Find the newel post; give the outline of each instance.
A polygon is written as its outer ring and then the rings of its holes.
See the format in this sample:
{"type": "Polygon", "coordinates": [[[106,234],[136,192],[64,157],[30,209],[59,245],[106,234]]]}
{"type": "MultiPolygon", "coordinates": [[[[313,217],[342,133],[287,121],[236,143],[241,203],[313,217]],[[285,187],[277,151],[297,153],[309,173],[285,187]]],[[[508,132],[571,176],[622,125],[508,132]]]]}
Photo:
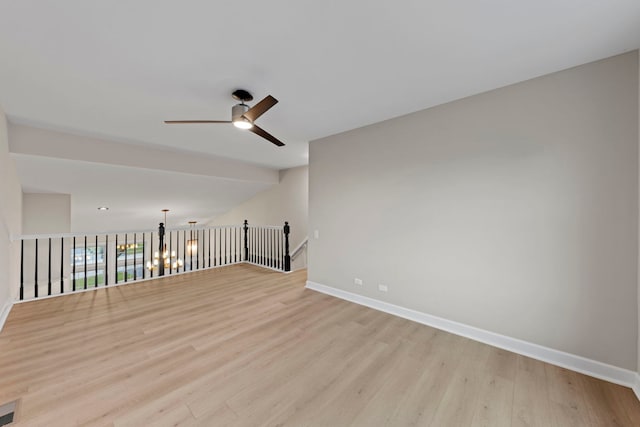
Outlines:
{"type": "MultiPolygon", "coordinates": [[[[24,299],[24,239],[21,239],[21,247],[20,251],[21,255],[20,254],[21,259],[20,264],[20,295],[19,297],[21,301],[24,299]]],[[[75,263],[75,259],[73,262],[75,263]]],[[[75,281],[75,276],[74,279],[75,281]]]]}
{"type": "Polygon", "coordinates": [[[285,240],[285,244],[284,267],[284,271],[288,273],[291,269],[291,259],[289,251],[289,238],[290,228],[289,223],[285,221],[285,224],[283,228],[285,240]]]}
{"type": "Polygon", "coordinates": [[[158,276],[164,276],[164,269],[165,271],[164,262],[164,255],[163,257],[164,249],[164,240],[165,230],[164,223],[160,223],[158,230],[159,243],[158,260],[158,276]]]}
{"type": "Polygon", "coordinates": [[[244,235],[244,261],[248,261],[249,260],[248,241],[248,222],[245,218],[243,227],[244,235]]]}

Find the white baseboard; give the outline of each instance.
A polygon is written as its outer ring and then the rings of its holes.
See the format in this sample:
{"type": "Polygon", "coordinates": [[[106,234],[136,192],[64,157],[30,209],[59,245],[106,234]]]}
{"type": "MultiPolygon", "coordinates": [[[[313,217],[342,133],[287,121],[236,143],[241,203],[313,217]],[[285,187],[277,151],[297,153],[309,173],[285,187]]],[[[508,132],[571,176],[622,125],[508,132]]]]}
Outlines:
{"type": "Polygon", "coordinates": [[[289,273],[291,272],[286,272],[281,269],[271,267],[257,263],[252,262],[248,261],[242,261],[237,263],[246,264],[247,264],[263,268],[277,272],[284,273],[289,273]]]}
{"type": "Polygon", "coordinates": [[[636,373],[635,378],[635,382],[632,388],[637,398],[640,400],[640,374],[638,373],[636,373]]]}
{"type": "Polygon", "coordinates": [[[6,321],[12,308],[13,304],[11,300],[10,300],[5,303],[5,304],[0,311],[0,332],[1,332],[6,321]]]}
{"type": "Polygon", "coordinates": [[[492,332],[399,306],[317,283],[307,280],[306,288],[407,319],[496,347],[500,348],[607,381],[632,388],[640,400],[640,375],[633,371],[621,368],[579,356],[492,332]]]}

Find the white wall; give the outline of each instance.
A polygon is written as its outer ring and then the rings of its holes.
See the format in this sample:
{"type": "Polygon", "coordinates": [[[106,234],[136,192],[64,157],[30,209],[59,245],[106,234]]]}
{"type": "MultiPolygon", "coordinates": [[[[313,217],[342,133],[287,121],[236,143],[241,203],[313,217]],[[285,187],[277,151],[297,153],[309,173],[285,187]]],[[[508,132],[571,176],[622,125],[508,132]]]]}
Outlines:
{"type": "Polygon", "coordinates": [[[635,371],[638,349],[638,286],[637,282],[638,242],[638,56],[634,52],[552,74],[310,143],[309,230],[319,229],[320,240],[310,239],[308,280],[635,371]],[[376,290],[379,283],[388,285],[388,294],[376,290]],[[354,276],[364,279],[364,286],[354,285],[354,276]]]}
{"type": "Polygon", "coordinates": [[[308,211],[308,165],[280,171],[279,183],[267,190],[262,192],[223,215],[217,217],[209,224],[216,225],[241,224],[246,219],[253,225],[284,225],[285,220],[289,222],[291,229],[290,242],[292,250],[300,244],[307,235],[308,211]]]}
{"type": "Polygon", "coordinates": [[[11,243],[10,236],[21,234],[21,212],[22,194],[14,163],[9,154],[8,142],[7,123],[4,113],[0,108],[0,326],[3,314],[17,292],[19,257],[19,252],[16,244],[11,243]]]}
{"type": "Polygon", "coordinates": [[[67,194],[24,193],[22,200],[22,224],[23,234],[40,234],[69,233],[71,230],[71,196],[67,194]]]}

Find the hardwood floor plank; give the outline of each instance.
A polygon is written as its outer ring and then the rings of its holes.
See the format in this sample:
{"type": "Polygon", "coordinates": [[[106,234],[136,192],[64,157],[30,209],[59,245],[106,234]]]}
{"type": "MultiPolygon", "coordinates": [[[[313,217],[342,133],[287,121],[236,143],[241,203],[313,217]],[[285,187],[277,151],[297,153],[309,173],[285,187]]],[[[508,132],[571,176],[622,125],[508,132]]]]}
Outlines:
{"type": "Polygon", "coordinates": [[[392,426],[400,425],[407,426],[416,426],[431,425],[431,422],[462,359],[463,350],[466,343],[465,339],[437,330],[429,339],[427,343],[423,348],[423,356],[419,358],[424,364],[412,383],[408,384],[405,392],[397,400],[396,408],[385,425],[392,426]]]}
{"type": "Polygon", "coordinates": [[[306,274],[303,270],[286,275],[248,265],[236,265],[141,283],[19,304],[13,308],[0,336],[0,403],[21,399],[14,426],[37,426],[311,426],[635,426],[640,425],[640,404],[631,390],[312,291],[304,289],[306,274]]]}
{"type": "Polygon", "coordinates": [[[472,427],[506,427],[511,425],[511,411],[513,404],[514,389],[515,385],[513,381],[505,378],[497,373],[485,373],[480,380],[479,396],[471,424],[472,427]]]}
{"type": "Polygon", "coordinates": [[[462,356],[457,368],[451,377],[443,397],[431,423],[430,426],[454,425],[467,426],[471,424],[479,397],[482,383],[483,369],[486,364],[491,348],[484,344],[465,339],[462,356]]]}
{"type": "Polygon", "coordinates": [[[545,367],[545,363],[522,356],[517,356],[518,364],[516,375],[511,421],[511,426],[534,427],[547,427],[554,426],[547,389],[547,383],[545,367]]]}
{"type": "Polygon", "coordinates": [[[401,356],[392,361],[391,374],[386,376],[382,384],[374,394],[366,399],[366,403],[358,413],[352,422],[352,426],[393,425],[392,418],[397,406],[397,397],[403,395],[407,390],[407,385],[416,382],[416,377],[422,370],[425,362],[409,356],[416,344],[407,340],[399,345],[405,347],[401,356]]]}
{"type": "Polygon", "coordinates": [[[594,378],[586,376],[579,376],[584,391],[583,395],[592,426],[633,426],[640,425],[640,421],[637,419],[633,420],[629,418],[629,413],[624,409],[624,405],[619,396],[634,392],[629,389],[594,378]]]}
{"type": "Polygon", "coordinates": [[[547,387],[552,415],[555,425],[571,427],[587,426],[591,424],[583,397],[579,374],[556,366],[546,364],[545,367],[547,383],[547,387]]]}

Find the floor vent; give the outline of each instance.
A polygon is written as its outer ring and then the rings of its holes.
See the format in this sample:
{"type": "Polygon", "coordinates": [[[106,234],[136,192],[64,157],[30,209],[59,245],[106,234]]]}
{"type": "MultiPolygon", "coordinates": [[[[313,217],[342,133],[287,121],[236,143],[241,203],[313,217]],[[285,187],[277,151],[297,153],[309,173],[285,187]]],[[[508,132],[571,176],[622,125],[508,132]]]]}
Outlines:
{"type": "Polygon", "coordinates": [[[9,424],[14,421],[14,414],[16,405],[16,401],[0,405],[0,426],[4,426],[9,424]]]}

